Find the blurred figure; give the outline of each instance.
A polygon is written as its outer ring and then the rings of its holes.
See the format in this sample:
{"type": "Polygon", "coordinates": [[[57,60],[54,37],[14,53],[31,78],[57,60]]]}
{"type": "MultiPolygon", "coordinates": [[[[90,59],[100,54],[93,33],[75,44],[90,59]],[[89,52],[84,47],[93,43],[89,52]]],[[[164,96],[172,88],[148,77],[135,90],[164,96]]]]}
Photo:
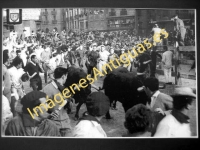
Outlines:
{"type": "Polygon", "coordinates": [[[166,81],[166,84],[172,84],[171,79],[171,73],[172,65],[173,57],[173,53],[170,49],[169,51],[167,45],[166,48],[165,46],[166,50],[163,54],[162,58],[163,68],[166,81]]]}
{"type": "Polygon", "coordinates": [[[153,34],[153,39],[154,41],[153,45],[155,46],[159,46],[159,45],[161,41],[160,37],[161,35],[161,28],[159,28],[158,24],[155,24],[152,30],[153,34]]]}
{"type": "Polygon", "coordinates": [[[184,46],[185,45],[184,42],[186,31],[183,20],[182,21],[179,17],[178,19],[178,14],[177,14],[170,20],[173,20],[175,24],[174,25],[174,30],[176,33],[176,37],[180,46],[184,46]]]}
{"type": "Polygon", "coordinates": [[[2,71],[2,75],[4,79],[4,83],[5,87],[4,85],[3,95],[6,96],[9,101],[10,104],[11,100],[11,84],[10,75],[8,69],[8,68],[10,65],[10,59],[8,50],[4,50],[3,53],[3,60],[2,71]]]}
{"type": "MultiPolygon", "coordinates": [[[[5,133],[5,130],[9,121],[13,118],[13,113],[11,111],[10,103],[8,99],[3,95],[2,96],[2,135],[6,134],[5,133]]],[[[2,91],[4,91],[4,87],[5,87],[4,83],[4,79],[3,77],[2,87],[2,91]]]]}

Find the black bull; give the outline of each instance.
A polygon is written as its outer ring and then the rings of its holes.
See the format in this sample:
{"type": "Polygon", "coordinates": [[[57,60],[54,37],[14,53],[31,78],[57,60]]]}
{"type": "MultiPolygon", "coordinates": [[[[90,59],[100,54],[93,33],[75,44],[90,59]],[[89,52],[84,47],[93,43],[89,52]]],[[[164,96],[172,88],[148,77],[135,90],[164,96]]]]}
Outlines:
{"type": "MultiPolygon", "coordinates": [[[[145,92],[146,91],[139,91],[139,88],[143,86],[143,85],[139,78],[137,77],[135,72],[129,72],[126,68],[120,67],[107,74],[107,75],[104,80],[103,84],[103,88],[105,92],[105,96],[106,94],[109,98],[111,103],[114,101],[118,101],[122,103],[123,109],[124,107],[125,112],[130,108],[137,104],[141,103],[146,105],[147,102],[150,102],[150,97],[149,99],[145,92]]],[[[109,111],[106,115],[107,118],[111,118],[110,117],[109,111]]]]}
{"type": "MultiPolygon", "coordinates": [[[[84,70],[79,68],[75,66],[71,66],[70,68],[69,66],[69,70],[67,79],[64,85],[66,87],[70,89],[69,87],[73,84],[77,84],[78,85],[80,79],[86,79],[87,74],[86,74],[84,70]]],[[[75,94],[73,96],[74,100],[75,98],[75,103],[79,103],[78,104],[76,108],[75,120],[76,119],[80,118],[79,117],[79,112],[81,105],[85,102],[87,97],[91,92],[91,84],[90,86],[89,81],[87,81],[88,86],[85,88],[80,88],[80,92],[79,90],[75,90],[75,94]]],[[[84,84],[83,86],[85,86],[84,84]]]]}
{"type": "MultiPolygon", "coordinates": [[[[135,105],[141,103],[145,105],[147,101],[151,101],[150,100],[144,91],[140,92],[138,92],[138,88],[143,86],[142,82],[136,77],[134,73],[130,72],[125,68],[121,67],[120,67],[107,74],[107,75],[104,80],[103,85],[103,89],[105,90],[105,94],[109,97],[111,103],[115,100],[121,102],[125,112],[130,108],[135,105]]],[[[87,74],[86,74],[84,70],[73,66],[68,68],[70,69],[69,70],[68,77],[64,85],[68,88],[73,84],[76,83],[78,84],[80,79],[86,79],[87,74]]],[[[75,119],[79,119],[79,112],[81,105],[85,102],[87,97],[91,92],[91,86],[87,80],[88,87],[84,88],[80,88],[80,91],[76,90],[74,95],[75,103],[78,103],[76,110],[75,119]]],[[[106,115],[106,118],[110,119],[110,116],[109,111],[106,115]]]]}

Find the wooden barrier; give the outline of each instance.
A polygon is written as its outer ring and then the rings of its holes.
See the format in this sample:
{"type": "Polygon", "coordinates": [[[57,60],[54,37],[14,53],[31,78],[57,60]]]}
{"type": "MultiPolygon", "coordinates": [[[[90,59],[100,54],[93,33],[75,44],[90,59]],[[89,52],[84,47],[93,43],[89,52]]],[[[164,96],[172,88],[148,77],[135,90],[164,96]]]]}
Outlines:
{"type": "MultiPolygon", "coordinates": [[[[195,55],[196,51],[196,47],[194,46],[179,46],[178,50],[176,47],[171,46],[167,46],[168,48],[168,50],[172,50],[174,51],[175,59],[174,68],[174,72],[172,72],[172,76],[176,77],[175,78],[175,84],[177,85],[179,77],[189,79],[196,80],[196,75],[192,74],[188,72],[183,72],[179,69],[180,65],[187,67],[190,67],[194,62],[195,61],[194,58],[192,58],[193,60],[190,59],[188,54],[191,53],[189,54],[195,55]],[[178,74],[180,75],[178,78],[178,74]]],[[[164,46],[157,46],[157,52],[162,54],[162,53],[166,51],[164,51],[164,46]]],[[[159,69],[158,68],[156,72],[159,74],[164,75],[163,70],[159,69]]],[[[187,70],[189,70],[188,68],[187,70]]]]}

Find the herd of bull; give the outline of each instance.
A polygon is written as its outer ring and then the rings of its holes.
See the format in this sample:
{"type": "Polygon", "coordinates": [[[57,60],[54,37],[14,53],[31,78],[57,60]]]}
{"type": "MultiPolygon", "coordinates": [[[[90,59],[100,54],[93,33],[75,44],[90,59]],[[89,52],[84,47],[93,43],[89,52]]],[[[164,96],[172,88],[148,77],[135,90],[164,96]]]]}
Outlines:
{"type": "MultiPolygon", "coordinates": [[[[111,105],[112,103],[117,101],[121,102],[125,112],[130,108],[137,104],[142,103],[140,104],[145,104],[150,101],[150,99],[146,94],[144,90],[142,90],[143,84],[141,80],[137,77],[136,72],[130,72],[125,68],[120,66],[116,69],[108,73],[105,77],[103,82],[103,86],[98,88],[97,90],[105,93],[106,97],[107,95],[110,100],[111,105]]],[[[72,67],[69,67],[68,77],[64,85],[65,85],[66,88],[75,83],[78,83],[80,79],[85,78],[86,78],[87,74],[83,69],[75,66],[70,66],[72,67]]],[[[87,96],[91,93],[93,85],[87,84],[89,85],[85,88],[81,88],[80,91],[76,91],[76,92],[73,97],[75,99],[75,103],[78,104],[76,108],[75,119],[76,121],[79,117],[79,111],[81,106],[86,100],[87,96]]],[[[106,115],[107,120],[112,118],[110,115],[109,110],[106,115]]]]}

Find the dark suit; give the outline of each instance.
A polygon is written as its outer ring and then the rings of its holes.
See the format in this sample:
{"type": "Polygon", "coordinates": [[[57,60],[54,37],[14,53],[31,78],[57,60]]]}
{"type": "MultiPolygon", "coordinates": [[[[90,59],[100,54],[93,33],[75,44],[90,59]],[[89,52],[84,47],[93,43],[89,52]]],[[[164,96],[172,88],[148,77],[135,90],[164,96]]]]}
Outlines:
{"type": "Polygon", "coordinates": [[[150,76],[153,77],[155,77],[156,69],[157,56],[161,58],[162,60],[162,56],[158,53],[155,51],[151,51],[151,61],[152,59],[151,66],[151,72],[150,76]]]}

